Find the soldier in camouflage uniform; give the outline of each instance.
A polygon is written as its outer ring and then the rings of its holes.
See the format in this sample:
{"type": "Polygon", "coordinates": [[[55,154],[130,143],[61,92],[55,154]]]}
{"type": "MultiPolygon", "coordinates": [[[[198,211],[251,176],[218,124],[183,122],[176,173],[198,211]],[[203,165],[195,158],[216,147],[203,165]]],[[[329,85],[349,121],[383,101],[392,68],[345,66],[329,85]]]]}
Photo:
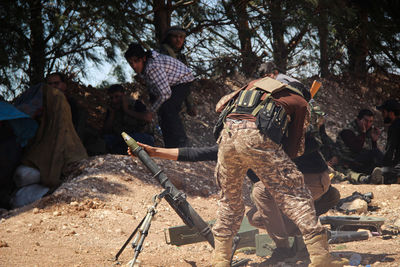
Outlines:
{"type": "Polygon", "coordinates": [[[356,119],[354,120],[343,129],[339,133],[336,139],[336,143],[339,163],[334,168],[346,174],[352,182],[367,183],[369,182],[370,177],[375,167],[381,164],[383,157],[383,153],[377,148],[377,141],[380,135],[380,130],[377,128],[372,126],[374,114],[369,109],[362,109],[359,113],[356,119]]]}
{"type": "MultiPolygon", "coordinates": [[[[323,143],[320,133],[320,128],[323,124],[323,112],[321,112],[319,107],[313,104],[311,111],[311,121],[306,134],[305,145],[305,152],[302,156],[292,159],[304,176],[304,180],[306,187],[310,190],[314,203],[317,217],[319,216],[335,206],[336,206],[340,199],[340,194],[338,190],[331,185],[328,166],[319,149],[323,143]]],[[[268,264],[273,264],[288,258],[295,256],[296,251],[289,245],[289,236],[298,236],[301,234],[295,224],[285,216],[282,213],[271,195],[262,182],[258,182],[253,185],[252,198],[255,206],[246,213],[250,224],[258,228],[266,229],[271,238],[274,240],[276,247],[272,252],[271,256],[268,260],[268,264]]]]}
{"type": "MultiPolygon", "coordinates": [[[[250,167],[263,183],[275,201],[281,211],[298,226],[304,238],[310,256],[311,266],[343,266],[342,263],[332,261],[329,253],[326,232],[317,219],[310,192],[305,186],[303,176],[290,159],[304,154],[304,135],[309,117],[308,104],[303,97],[289,90],[285,86],[282,90],[272,93],[275,103],[283,107],[290,119],[290,123],[288,127],[288,136],[279,145],[273,141],[266,135],[261,133],[255,123],[255,118],[247,114],[238,114],[230,113],[227,117],[224,128],[219,137],[217,143],[219,144],[218,161],[216,168],[216,178],[221,190],[217,215],[217,220],[213,229],[215,240],[215,248],[213,258],[213,266],[222,267],[230,266],[230,261],[232,250],[232,241],[239,229],[244,213],[244,205],[242,195],[243,178],[250,167]]],[[[244,90],[253,88],[257,80],[249,83],[244,90]]]]}

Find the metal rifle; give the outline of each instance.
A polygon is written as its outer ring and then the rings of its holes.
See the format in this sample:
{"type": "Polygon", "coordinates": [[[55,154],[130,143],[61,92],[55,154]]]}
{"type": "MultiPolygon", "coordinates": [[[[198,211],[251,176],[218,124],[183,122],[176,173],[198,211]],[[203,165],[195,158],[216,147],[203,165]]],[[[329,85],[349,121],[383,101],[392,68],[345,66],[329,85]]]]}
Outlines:
{"type": "Polygon", "coordinates": [[[164,198],[175,211],[187,226],[191,228],[195,228],[208,242],[214,249],[214,237],[211,231],[210,227],[191,206],[186,199],[186,195],[175,187],[165,174],[143,148],[140,147],[134,139],[124,132],[121,135],[126,143],[131,149],[132,153],[134,153],[151,172],[153,174],[153,178],[156,178],[161,185],[167,192],[164,198]]]}

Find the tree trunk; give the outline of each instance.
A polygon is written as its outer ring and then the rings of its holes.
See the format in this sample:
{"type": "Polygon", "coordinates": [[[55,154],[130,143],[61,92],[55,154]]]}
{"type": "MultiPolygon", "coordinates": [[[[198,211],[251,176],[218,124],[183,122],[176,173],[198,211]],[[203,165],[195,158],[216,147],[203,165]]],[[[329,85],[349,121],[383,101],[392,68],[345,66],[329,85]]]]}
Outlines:
{"type": "Polygon", "coordinates": [[[236,25],[239,37],[241,48],[241,56],[242,64],[241,71],[248,77],[252,76],[257,69],[258,64],[258,59],[256,55],[252,50],[251,39],[251,31],[249,27],[248,14],[246,8],[249,1],[245,0],[246,1],[233,1],[233,6],[234,4],[235,11],[237,18],[237,23],[236,25]]]}
{"type": "Polygon", "coordinates": [[[326,7],[324,1],[319,1],[318,12],[319,10],[319,19],[317,24],[318,30],[319,41],[320,47],[319,46],[320,54],[320,69],[321,77],[325,77],[329,76],[329,66],[328,45],[328,25],[327,12],[326,7]]]}
{"type": "Polygon", "coordinates": [[[45,63],[46,62],[45,55],[45,48],[46,46],[44,38],[44,25],[42,19],[42,11],[43,7],[40,0],[33,0],[29,2],[30,13],[30,17],[29,26],[31,31],[30,40],[30,53],[29,51],[30,59],[28,74],[30,79],[30,85],[33,85],[43,81],[44,77],[45,63]]]}
{"type": "Polygon", "coordinates": [[[154,0],[153,2],[154,18],[153,25],[154,23],[155,31],[155,36],[157,41],[158,39],[158,43],[161,44],[161,43],[165,37],[166,32],[170,26],[171,22],[171,15],[172,9],[171,11],[172,5],[171,0],[154,0]]]}
{"type": "Polygon", "coordinates": [[[273,58],[275,63],[282,71],[286,71],[287,65],[287,60],[288,54],[286,46],[284,40],[284,31],[285,33],[284,19],[282,11],[281,1],[269,0],[269,4],[271,12],[271,22],[273,38],[272,46],[273,50],[273,58]]]}
{"type": "Polygon", "coordinates": [[[349,59],[349,71],[353,73],[356,77],[363,78],[367,75],[367,66],[368,46],[367,34],[368,28],[367,30],[368,24],[368,14],[367,10],[363,8],[359,8],[358,30],[354,34],[353,36],[350,36],[348,46],[347,44],[349,59]]]}

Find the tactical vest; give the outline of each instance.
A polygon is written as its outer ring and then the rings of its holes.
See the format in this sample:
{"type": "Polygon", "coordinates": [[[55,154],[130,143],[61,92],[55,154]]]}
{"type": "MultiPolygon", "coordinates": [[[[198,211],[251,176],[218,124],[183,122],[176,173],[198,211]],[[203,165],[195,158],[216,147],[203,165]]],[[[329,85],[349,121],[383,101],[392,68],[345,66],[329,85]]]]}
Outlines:
{"type": "MultiPolygon", "coordinates": [[[[345,144],[339,133],[336,139],[336,145],[338,149],[340,159],[345,162],[350,162],[354,161],[354,160],[357,155],[357,154],[351,151],[349,147],[345,144]]],[[[351,123],[346,126],[347,127],[342,130],[349,130],[353,132],[356,136],[362,134],[356,120],[353,120],[351,123]]],[[[367,132],[365,140],[365,141],[363,145],[363,149],[370,150],[374,149],[373,148],[373,142],[371,137],[368,131],[367,132]]]]}
{"type": "Polygon", "coordinates": [[[284,89],[288,89],[297,94],[304,96],[298,89],[271,78],[265,77],[255,82],[251,87],[247,86],[224,97],[217,103],[216,111],[221,113],[217,122],[214,128],[214,135],[217,139],[224,126],[227,117],[241,117],[250,120],[255,121],[258,128],[262,134],[266,134],[271,140],[280,145],[283,137],[287,134],[287,130],[290,119],[285,110],[282,106],[276,104],[272,95],[272,94],[284,89]]]}

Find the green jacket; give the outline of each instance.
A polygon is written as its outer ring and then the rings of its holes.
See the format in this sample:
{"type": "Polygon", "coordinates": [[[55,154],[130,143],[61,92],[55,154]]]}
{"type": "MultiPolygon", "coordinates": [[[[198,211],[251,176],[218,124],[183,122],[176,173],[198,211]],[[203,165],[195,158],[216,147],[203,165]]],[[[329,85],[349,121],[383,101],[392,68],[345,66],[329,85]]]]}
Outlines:
{"type": "MultiPolygon", "coordinates": [[[[344,139],[343,141],[342,135],[343,131],[348,130],[352,131],[355,135],[356,137],[360,138],[364,134],[358,125],[357,120],[354,120],[349,124],[341,131],[339,133],[336,139],[336,144],[340,160],[344,162],[350,162],[354,161],[358,154],[359,153],[355,151],[354,147],[350,147],[348,141],[346,145],[346,143],[344,139]]],[[[376,147],[376,142],[373,142],[372,138],[371,137],[370,130],[368,130],[365,134],[365,140],[362,147],[362,150],[371,150],[376,147]]]]}
{"type": "Polygon", "coordinates": [[[163,54],[167,55],[179,60],[180,61],[186,65],[187,65],[187,60],[185,54],[184,55],[181,51],[177,51],[172,48],[172,47],[165,43],[161,45],[160,49],[160,53],[163,54]]]}

